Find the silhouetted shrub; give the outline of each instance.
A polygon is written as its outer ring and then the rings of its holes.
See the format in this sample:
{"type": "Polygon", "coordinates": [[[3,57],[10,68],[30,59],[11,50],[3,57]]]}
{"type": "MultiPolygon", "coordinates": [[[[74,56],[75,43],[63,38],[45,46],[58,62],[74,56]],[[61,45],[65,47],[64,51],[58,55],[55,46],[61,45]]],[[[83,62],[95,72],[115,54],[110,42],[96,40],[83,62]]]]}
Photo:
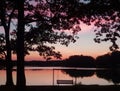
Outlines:
{"type": "Polygon", "coordinates": [[[67,60],[67,65],[66,63],[67,66],[80,67],[95,67],[95,61],[93,57],[89,56],[75,55],[74,56],[70,56],[67,60]]]}

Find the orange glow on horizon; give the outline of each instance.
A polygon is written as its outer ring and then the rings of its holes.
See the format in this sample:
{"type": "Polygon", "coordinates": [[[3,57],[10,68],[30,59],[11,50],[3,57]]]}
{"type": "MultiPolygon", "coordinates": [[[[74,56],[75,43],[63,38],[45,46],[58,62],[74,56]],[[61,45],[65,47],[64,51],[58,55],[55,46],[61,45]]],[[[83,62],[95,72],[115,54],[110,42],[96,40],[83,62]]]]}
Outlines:
{"type": "MultiPolygon", "coordinates": [[[[26,55],[25,57],[25,61],[29,61],[36,60],[36,61],[39,60],[43,60],[44,61],[46,59],[42,59],[44,58],[40,56],[38,52],[30,52],[30,55],[26,55]]],[[[16,60],[17,58],[15,54],[13,55],[12,56],[12,60],[16,60]]]]}
{"type": "MultiPolygon", "coordinates": [[[[68,59],[70,56],[74,55],[78,55],[89,56],[93,56],[91,57],[96,58],[96,57],[107,53],[109,53],[104,51],[103,53],[102,51],[97,53],[91,52],[88,53],[86,52],[79,53],[75,52],[77,53],[72,52],[68,53],[70,51],[66,52],[62,51],[60,52],[64,55],[62,55],[62,60],[68,59]]],[[[25,59],[25,61],[44,61],[46,60],[42,58],[44,57],[42,57],[36,52],[31,52],[31,54],[26,56],[25,59]]],[[[14,60],[16,60],[16,55],[13,55],[12,58],[14,60]]],[[[53,58],[52,60],[58,60],[54,58],[53,58]]]]}

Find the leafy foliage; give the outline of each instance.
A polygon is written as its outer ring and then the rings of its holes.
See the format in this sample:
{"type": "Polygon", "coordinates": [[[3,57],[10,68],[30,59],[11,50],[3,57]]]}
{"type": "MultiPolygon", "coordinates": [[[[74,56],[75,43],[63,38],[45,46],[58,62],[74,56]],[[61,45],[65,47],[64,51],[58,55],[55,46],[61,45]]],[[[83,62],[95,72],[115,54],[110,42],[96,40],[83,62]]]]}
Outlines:
{"type": "MultiPolygon", "coordinates": [[[[108,41],[112,42],[112,46],[110,46],[110,50],[113,51],[119,48],[117,44],[117,40],[118,40],[120,36],[120,32],[119,31],[120,29],[119,24],[120,20],[119,15],[120,17],[119,9],[120,11],[120,5],[119,7],[120,2],[119,0],[113,1],[115,0],[89,0],[89,2],[88,3],[82,2],[79,0],[31,0],[25,0],[24,5],[24,13],[25,11],[24,21],[26,25],[26,31],[25,36],[27,36],[25,39],[25,48],[26,46],[25,53],[29,55],[29,51],[34,51],[36,50],[32,47],[36,45],[42,47],[46,46],[46,49],[53,50],[55,49],[52,47],[47,48],[47,43],[54,44],[58,43],[59,42],[63,45],[67,45],[67,47],[70,42],[75,42],[76,40],[77,39],[75,35],[81,30],[80,26],[80,21],[84,22],[85,24],[89,25],[93,22],[96,28],[94,31],[95,31],[96,36],[94,40],[95,42],[99,43],[103,41],[108,41]],[[72,30],[72,34],[69,34],[62,30],[72,30]],[[59,32],[55,32],[58,31],[59,29],[59,32]],[[28,47],[28,51],[27,52],[27,49],[28,47]]],[[[17,16],[18,12],[17,9],[16,0],[6,0],[7,6],[6,18],[8,18],[12,12],[12,20],[11,22],[16,28],[17,24],[17,16]]],[[[11,39],[12,42],[15,39],[11,39]]],[[[48,52],[43,52],[46,53],[48,52]]]]}
{"type": "Polygon", "coordinates": [[[99,43],[103,41],[109,41],[113,44],[110,46],[110,50],[113,51],[117,50],[119,47],[117,43],[117,41],[120,37],[120,23],[119,25],[120,21],[120,5],[119,7],[120,1],[118,0],[105,0],[107,1],[99,0],[100,1],[96,0],[91,0],[91,3],[89,5],[90,10],[92,10],[90,14],[89,12],[90,16],[89,20],[88,18],[89,21],[87,22],[93,22],[96,27],[97,28],[93,31],[96,33],[96,36],[94,40],[95,42],[99,43]],[[96,4],[93,4],[94,3],[96,4]]]}
{"type": "Polygon", "coordinates": [[[5,38],[3,34],[0,34],[0,59],[5,59],[6,54],[5,53],[5,38]]]}
{"type": "MultiPolygon", "coordinates": [[[[44,0],[26,0],[24,4],[24,13],[25,11],[24,21],[27,28],[26,27],[25,36],[25,54],[29,54],[29,51],[39,51],[40,55],[45,56],[45,59],[47,55],[52,56],[52,55],[55,57],[60,58],[61,56],[60,52],[55,52],[54,50],[56,49],[53,47],[51,47],[45,44],[55,44],[58,42],[59,42],[63,45],[69,46],[67,45],[71,42],[75,42],[76,41],[75,37],[76,38],[73,34],[68,34],[63,31],[56,32],[55,30],[57,30],[68,29],[68,25],[72,26],[73,25],[74,27],[74,23],[75,19],[68,19],[72,22],[70,23],[68,22],[65,14],[63,11],[59,12],[55,11],[51,10],[54,8],[55,9],[56,7],[51,8],[51,4],[53,4],[49,2],[44,0]],[[61,14],[61,16],[58,16],[58,15],[60,12],[61,14]],[[36,50],[34,46],[38,46],[36,48],[36,50]],[[44,49],[44,51],[41,51],[41,49],[44,49]],[[45,48],[40,48],[40,47],[44,47],[45,48]],[[46,53],[45,51],[46,49],[46,53]],[[58,20],[60,21],[57,21],[58,20]]],[[[11,25],[15,27],[17,26],[17,21],[18,23],[17,17],[18,15],[17,4],[16,0],[11,1],[7,0],[6,1],[6,6],[3,8],[6,8],[5,19],[5,21],[7,25],[9,21],[11,25]],[[9,20],[10,17],[10,22],[9,20]]],[[[16,41],[15,43],[17,36],[16,37],[17,29],[18,28],[16,28],[12,30],[11,37],[11,44],[13,45],[10,45],[14,53],[16,53],[16,41]]],[[[74,34],[76,34],[80,29],[81,28],[75,27],[74,28],[74,34]]],[[[59,6],[58,3],[59,2],[55,3],[57,5],[60,7],[60,3],[59,6]]],[[[71,28],[70,26],[69,29],[71,28]]]]}

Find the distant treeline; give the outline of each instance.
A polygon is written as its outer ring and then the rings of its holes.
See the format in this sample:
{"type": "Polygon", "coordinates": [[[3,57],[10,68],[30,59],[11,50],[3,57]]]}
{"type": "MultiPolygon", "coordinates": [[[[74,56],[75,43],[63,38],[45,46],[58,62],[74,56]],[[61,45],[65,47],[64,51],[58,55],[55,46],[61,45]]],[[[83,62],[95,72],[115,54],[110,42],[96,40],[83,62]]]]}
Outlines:
{"type": "MultiPolygon", "coordinates": [[[[50,61],[28,61],[30,62],[26,61],[25,64],[25,66],[57,66],[72,67],[77,67],[92,68],[117,68],[119,67],[120,69],[120,51],[114,51],[114,52],[106,54],[105,55],[99,56],[95,59],[94,58],[90,56],[76,55],[71,56],[67,59],[66,60],[50,61]]],[[[6,62],[5,60],[1,60],[0,63],[0,68],[6,67],[5,66],[6,62]]],[[[14,66],[16,66],[16,61],[13,61],[12,64],[14,66]]]]}
{"type": "Polygon", "coordinates": [[[95,63],[97,68],[98,67],[103,67],[110,68],[108,67],[113,68],[120,67],[120,51],[113,51],[115,52],[110,53],[100,56],[97,57],[95,63]]]}

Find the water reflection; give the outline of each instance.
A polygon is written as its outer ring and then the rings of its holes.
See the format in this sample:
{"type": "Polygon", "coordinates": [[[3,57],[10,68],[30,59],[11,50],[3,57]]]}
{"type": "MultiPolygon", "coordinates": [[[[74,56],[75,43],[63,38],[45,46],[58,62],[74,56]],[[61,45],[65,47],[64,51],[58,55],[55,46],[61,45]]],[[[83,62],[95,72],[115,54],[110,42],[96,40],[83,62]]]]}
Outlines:
{"type": "Polygon", "coordinates": [[[93,76],[95,71],[93,70],[85,70],[71,69],[65,69],[61,71],[66,74],[67,74],[71,77],[74,77],[75,79],[75,84],[81,84],[79,85],[83,84],[81,82],[77,83],[77,79],[80,77],[83,78],[84,77],[88,77],[93,76]]]}
{"type": "MultiPolygon", "coordinates": [[[[56,67],[49,67],[45,68],[39,67],[41,68],[35,67],[37,68],[33,67],[28,68],[30,67],[26,68],[25,72],[27,83],[27,85],[59,85],[55,82],[58,80],[73,80],[75,84],[92,85],[92,84],[103,85],[120,85],[120,69],[103,70],[99,69],[100,70],[94,69],[72,68],[62,68],[62,70],[59,66],[58,68],[56,67]]],[[[0,70],[0,85],[1,85],[5,84],[6,76],[6,71],[4,70],[0,70]]],[[[16,83],[16,70],[14,69],[13,73],[14,83],[16,83]]]]}
{"type": "Polygon", "coordinates": [[[84,70],[70,69],[65,69],[63,70],[62,71],[62,72],[67,74],[72,77],[76,78],[79,77],[83,78],[84,77],[90,77],[94,75],[96,75],[98,78],[108,80],[106,81],[114,83],[114,85],[119,85],[120,83],[120,69],[114,69],[100,70],[84,70]]]}
{"type": "Polygon", "coordinates": [[[119,85],[120,83],[120,69],[112,69],[108,70],[98,70],[96,71],[96,75],[100,78],[102,78],[108,81],[112,82],[116,85],[119,85]]]}
{"type": "Polygon", "coordinates": [[[65,69],[61,71],[67,74],[69,74],[69,76],[74,77],[86,77],[93,76],[95,71],[93,70],[84,70],[72,69],[65,69]]]}

